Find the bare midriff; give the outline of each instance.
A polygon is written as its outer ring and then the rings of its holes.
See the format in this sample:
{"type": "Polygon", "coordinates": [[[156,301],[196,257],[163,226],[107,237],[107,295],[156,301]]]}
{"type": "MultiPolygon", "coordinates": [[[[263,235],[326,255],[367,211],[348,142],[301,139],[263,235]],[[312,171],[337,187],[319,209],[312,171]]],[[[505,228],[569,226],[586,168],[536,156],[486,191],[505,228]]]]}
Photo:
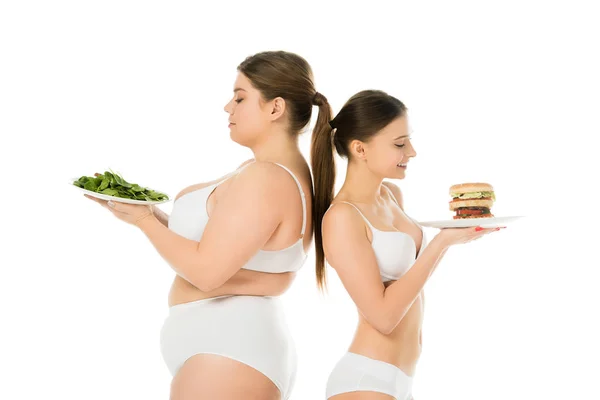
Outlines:
{"type": "MultiPolygon", "coordinates": [[[[421,330],[423,318],[423,304],[421,295],[419,295],[403,318],[391,333],[387,335],[383,334],[372,326],[359,314],[359,320],[357,330],[348,351],[363,355],[367,357],[394,365],[410,376],[414,374],[421,352],[422,345],[421,340],[421,330]]],[[[388,287],[391,282],[386,282],[388,287]]]]}

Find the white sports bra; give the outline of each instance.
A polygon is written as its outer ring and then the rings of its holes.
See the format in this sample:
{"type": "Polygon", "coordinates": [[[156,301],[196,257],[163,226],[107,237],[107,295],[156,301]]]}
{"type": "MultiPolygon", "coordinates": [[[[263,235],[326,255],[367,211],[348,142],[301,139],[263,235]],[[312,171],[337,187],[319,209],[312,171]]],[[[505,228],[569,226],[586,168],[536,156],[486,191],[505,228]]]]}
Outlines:
{"type": "MultiPolygon", "coordinates": [[[[206,210],[207,201],[211,193],[222,183],[235,174],[243,170],[245,166],[225,176],[223,180],[202,188],[184,194],[175,200],[168,224],[169,229],[189,240],[200,241],[206,226],[210,218],[206,210]]],[[[281,164],[275,163],[287,171],[294,179],[300,191],[302,206],[302,225],[300,237],[295,243],[288,247],[280,250],[259,250],[241,269],[272,273],[296,272],[301,268],[307,257],[304,247],[303,239],[306,226],[306,205],[305,194],[299,181],[289,169],[281,164]]]]}
{"type": "Polygon", "coordinates": [[[427,238],[424,230],[416,221],[407,215],[420,229],[422,233],[422,241],[420,249],[417,251],[415,242],[411,235],[401,231],[384,231],[375,229],[358,207],[351,203],[343,201],[338,202],[348,204],[357,210],[370,228],[372,232],[372,240],[371,244],[374,252],[383,282],[399,279],[402,276],[410,269],[427,244],[427,238]]]}

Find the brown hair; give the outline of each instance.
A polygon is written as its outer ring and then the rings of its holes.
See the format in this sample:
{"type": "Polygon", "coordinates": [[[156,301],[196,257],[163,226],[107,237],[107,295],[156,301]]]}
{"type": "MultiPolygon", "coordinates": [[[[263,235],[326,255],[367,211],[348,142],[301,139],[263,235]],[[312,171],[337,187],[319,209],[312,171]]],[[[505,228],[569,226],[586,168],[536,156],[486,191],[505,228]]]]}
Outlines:
{"type": "Polygon", "coordinates": [[[314,86],[312,70],[307,61],[299,55],[283,51],[268,51],[258,53],[248,57],[236,68],[247,77],[255,88],[260,91],[263,99],[269,101],[279,96],[285,100],[288,113],[289,126],[291,133],[295,135],[299,134],[310,121],[312,114],[312,107],[316,105],[320,109],[314,132],[318,131],[327,125],[332,116],[331,108],[324,96],[316,91],[314,86]]]}
{"type": "Polygon", "coordinates": [[[382,91],[376,90],[365,90],[354,95],[346,102],[338,114],[327,126],[320,130],[315,130],[312,140],[311,154],[312,166],[315,183],[315,194],[313,214],[313,224],[315,232],[316,266],[316,273],[317,283],[320,289],[326,286],[325,267],[325,259],[322,238],[322,218],[334,199],[335,167],[334,148],[340,156],[349,158],[349,144],[355,139],[366,143],[370,140],[381,130],[394,120],[405,115],[407,108],[400,100],[382,91]]]}

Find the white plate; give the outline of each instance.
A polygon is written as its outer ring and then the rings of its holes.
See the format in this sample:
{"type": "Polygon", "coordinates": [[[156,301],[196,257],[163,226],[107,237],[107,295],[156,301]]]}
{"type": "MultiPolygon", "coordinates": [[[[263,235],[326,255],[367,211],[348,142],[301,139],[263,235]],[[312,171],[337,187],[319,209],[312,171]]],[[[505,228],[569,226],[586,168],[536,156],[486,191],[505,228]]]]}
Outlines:
{"type": "MultiPolygon", "coordinates": [[[[170,199],[166,200],[158,201],[151,201],[130,199],[118,197],[113,196],[95,192],[78,187],[72,183],[79,179],[77,178],[70,180],[69,185],[76,189],[80,190],[84,193],[96,198],[104,200],[111,200],[115,202],[118,202],[130,204],[136,204],[149,205],[162,204],[171,201],[170,199]]],[[[166,193],[159,190],[154,190],[163,193],[166,193]]]]}
{"type": "Polygon", "coordinates": [[[506,217],[471,218],[469,219],[458,219],[435,221],[429,221],[419,222],[422,226],[442,229],[443,228],[452,228],[475,227],[480,226],[483,228],[491,228],[503,226],[518,219],[523,218],[523,216],[508,216],[506,217]]]}

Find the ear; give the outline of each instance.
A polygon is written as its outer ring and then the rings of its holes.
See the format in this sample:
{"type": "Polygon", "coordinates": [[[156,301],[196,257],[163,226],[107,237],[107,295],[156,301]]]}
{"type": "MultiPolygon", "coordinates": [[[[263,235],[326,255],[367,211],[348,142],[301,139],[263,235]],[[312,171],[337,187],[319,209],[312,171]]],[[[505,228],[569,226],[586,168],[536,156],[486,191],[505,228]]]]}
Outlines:
{"type": "Polygon", "coordinates": [[[350,151],[354,156],[356,159],[361,160],[366,160],[366,147],[364,143],[358,140],[353,140],[350,144],[350,151]]]}
{"type": "Polygon", "coordinates": [[[277,97],[269,102],[270,120],[273,121],[277,120],[282,117],[284,113],[286,108],[286,104],[284,99],[280,97],[277,97]]]}

